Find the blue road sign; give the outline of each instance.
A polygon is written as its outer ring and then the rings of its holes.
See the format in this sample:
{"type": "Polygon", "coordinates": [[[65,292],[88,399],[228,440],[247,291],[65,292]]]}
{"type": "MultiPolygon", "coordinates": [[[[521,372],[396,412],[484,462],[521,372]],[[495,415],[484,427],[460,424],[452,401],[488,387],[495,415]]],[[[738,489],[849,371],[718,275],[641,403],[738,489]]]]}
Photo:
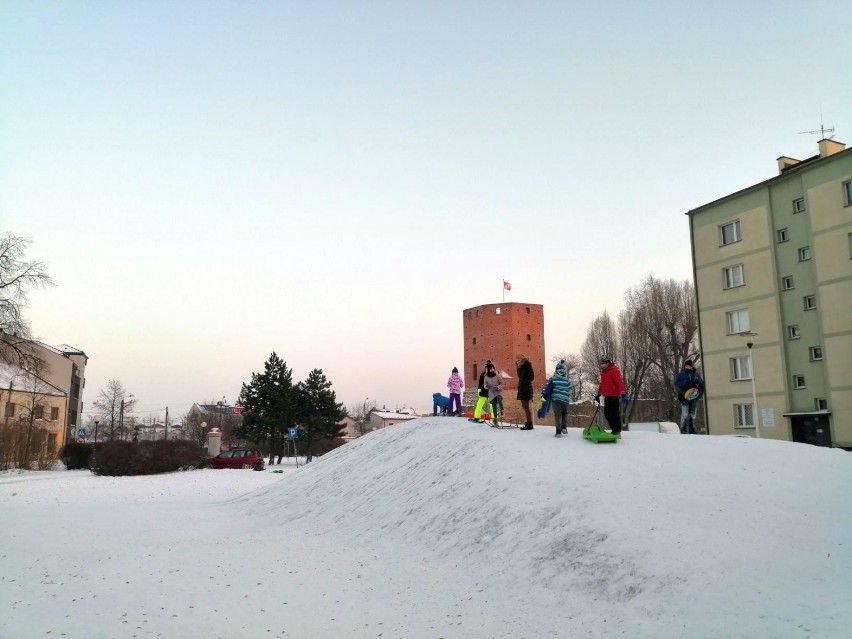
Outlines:
{"type": "Polygon", "coordinates": [[[85,437],[86,435],[86,429],[84,428],[80,428],[79,430],[78,428],[77,435],[79,437],[85,437]]]}
{"type": "Polygon", "coordinates": [[[292,440],[294,440],[298,439],[298,429],[294,427],[290,427],[292,428],[288,428],[288,438],[292,440]]]}

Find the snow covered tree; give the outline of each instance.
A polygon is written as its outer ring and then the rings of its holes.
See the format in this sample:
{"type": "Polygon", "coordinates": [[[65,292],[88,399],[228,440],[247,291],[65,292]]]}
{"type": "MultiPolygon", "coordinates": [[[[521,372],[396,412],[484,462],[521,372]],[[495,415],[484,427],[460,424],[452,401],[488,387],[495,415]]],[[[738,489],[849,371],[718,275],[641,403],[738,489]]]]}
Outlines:
{"type": "Polygon", "coordinates": [[[234,430],[234,436],[259,444],[268,444],[270,452],[269,464],[273,464],[276,453],[282,453],[286,428],[296,425],[296,392],[292,379],[292,371],[274,351],[266,362],[262,373],[252,373],[251,383],[243,383],[238,402],[244,408],[242,424],[234,430]]]}
{"type": "Polygon", "coordinates": [[[321,369],[313,369],[305,381],[299,383],[297,387],[297,403],[298,421],[300,428],[300,438],[304,441],[306,448],[306,462],[312,461],[312,443],[324,439],[332,439],[343,436],[343,427],[338,423],[346,417],[346,412],[342,403],[337,402],[335,393],[331,388],[332,384],[327,379],[321,369]]]}

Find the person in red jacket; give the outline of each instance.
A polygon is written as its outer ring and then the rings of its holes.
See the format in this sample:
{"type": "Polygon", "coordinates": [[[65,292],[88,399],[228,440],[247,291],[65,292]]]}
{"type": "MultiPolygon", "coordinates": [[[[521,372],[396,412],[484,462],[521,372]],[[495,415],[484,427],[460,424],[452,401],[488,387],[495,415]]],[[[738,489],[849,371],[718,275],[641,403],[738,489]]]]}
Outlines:
{"type": "Polygon", "coordinates": [[[604,357],[599,360],[601,375],[600,383],[595,400],[599,405],[601,396],[604,398],[604,415],[610,427],[612,433],[620,438],[622,427],[619,401],[627,401],[626,389],[620,372],[618,368],[609,357],[604,357]]]}

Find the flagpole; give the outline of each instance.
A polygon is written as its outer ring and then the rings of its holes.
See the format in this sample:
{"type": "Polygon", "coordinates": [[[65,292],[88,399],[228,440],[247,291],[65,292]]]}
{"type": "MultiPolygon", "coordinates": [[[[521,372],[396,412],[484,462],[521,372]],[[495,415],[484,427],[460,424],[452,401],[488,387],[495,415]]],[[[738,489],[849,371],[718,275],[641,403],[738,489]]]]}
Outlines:
{"type": "Polygon", "coordinates": [[[502,292],[502,303],[505,303],[505,279],[503,279],[502,292]]]}

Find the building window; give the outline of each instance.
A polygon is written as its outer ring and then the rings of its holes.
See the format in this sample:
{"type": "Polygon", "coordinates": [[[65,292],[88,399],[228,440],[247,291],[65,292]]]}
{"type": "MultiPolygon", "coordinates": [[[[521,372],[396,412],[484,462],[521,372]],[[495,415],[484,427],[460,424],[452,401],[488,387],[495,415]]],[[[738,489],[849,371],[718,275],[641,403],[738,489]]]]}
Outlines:
{"type": "Polygon", "coordinates": [[[735,428],[754,428],[754,415],[753,404],[748,404],[734,404],[733,409],[734,407],[735,428]]]}
{"type": "Polygon", "coordinates": [[[813,346],[809,348],[810,361],[819,361],[823,359],[823,352],[821,346],[813,346]]]}
{"type": "Polygon", "coordinates": [[[789,231],[786,227],[777,231],[777,239],[778,243],[781,243],[789,241],[789,231]]]}
{"type": "Polygon", "coordinates": [[[794,287],[794,280],[793,276],[784,276],[782,279],[782,289],[786,291],[787,290],[792,290],[794,287]]]}
{"type": "Polygon", "coordinates": [[[478,317],[480,316],[480,312],[478,309],[475,314],[477,318],[478,317]]]}
{"type": "Polygon", "coordinates": [[[731,378],[732,381],[751,380],[751,373],[750,360],[748,356],[740,356],[738,357],[730,358],[731,378]]]}
{"type": "Polygon", "coordinates": [[[848,206],[852,205],[852,181],[848,181],[843,183],[844,197],[844,205],[848,206]]]}
{"type": "Polygon", "coordinates": [[[806,388],[805,375],[793,375],[793,388],[799,390],[797,389],[802,389],[806,388]]]}
{"type": "Polygon", "coordinates": [[[477,339],[478,338],[474,337],[472,339],[472,344],[475,345],[477,344],[477,339]]]}
{"type": "Polygon", "coordinates": [[[793,201],[793,214],[804,212],[806,210],[804,198],[799,198],[793,201]]]}
{"type": "Polygon", "coordinates": [[[741,310],[733,311],[726,314],[728,326],[728,334],[737,334],[749,331],[750,329],[749,315],[748,310],[744,309],[741,310]]]}
{"type": "Polygon", "coordinates": [[[4,417],[14,417],[15,413],[15,404],[10,402],[6,403],[5,413],[4,417]]]}
{"type": "Polygon", "coordinates": [[[849,233],[848,235],[849,245],[850,259],[852,259],[852,233],[849,233]]]}
{"type": "Polygon", "coordinates": [[[498,315],[502,314],[501,313],[501,308],[499,307],[498,306],[495,310],[495,314],[498,315]]]}
{"type": "Polygon", "coordinates": [[[529,307],[526,307],[526,314],[530,314],[531,312],[529,307]]]}
{"type": "Polygon", "coordinates": [[[738,220],[733,222],[720,226],[720,237],[721,245],[725,245],[740,241],[741,240],[740,231],[740,223],[738,220]]]}
{"type": "Polygon", "coordinates": [[[816,304],[815,295],[810,295],[803,298],[804,302],[804,310],[812,310],[816,309],[816,304]]]}
{"type": "Polygon", "coordinates": [[[788,339],[799,339],[801,335],[800,336],[800,331],[799,326],[794,324],[795,325],[787,325],[787,333],[788,339]]]}
{"type": "Polygon", "coordinates": [[[52,454],[56,452],[57,433],[49,433],[48,436],[47,446],[48,452],[52,454]]]}
{"type": "Polygon", "coordinates": [[[818,411],[828,411],[828,403],[826,398],[815,398],[815,409],[818,411]]]}
{"type": "Polygon", "coordinates": [[[478,379],[478,364],[474,363],[473,366],[473,379],[478,379]]]}
{"type": "Polygon", "coordinates": [[[798,249],[799,262],[811,260],[811,250],[809,246],[805,246],[807,247],[802,247],[798,249]]]}
{"type": "Polygon", "coordinates": [[[57,421],[59,417],[59,408],[57,407],[51,407],[51,420],[53,421],[57,421]]]}
{"type": "Polygon", "coordinates": [[[531,340],[531,335],[529,334],[526,335],[526,339],[529,343],[531,340]]]}
{"type": "Polygon", "coordinates": [[[728,267],[723,269],[724,279],[724,288],[727,289],[743,286],[744,284],[744,273],[743,264],[728,267]]]}
{"type": "Polygon", "coordinates": [[[44,406],[40,405],[35,405],[33,415],[34,419],[43,419],[44,411],[44,406]]]}

